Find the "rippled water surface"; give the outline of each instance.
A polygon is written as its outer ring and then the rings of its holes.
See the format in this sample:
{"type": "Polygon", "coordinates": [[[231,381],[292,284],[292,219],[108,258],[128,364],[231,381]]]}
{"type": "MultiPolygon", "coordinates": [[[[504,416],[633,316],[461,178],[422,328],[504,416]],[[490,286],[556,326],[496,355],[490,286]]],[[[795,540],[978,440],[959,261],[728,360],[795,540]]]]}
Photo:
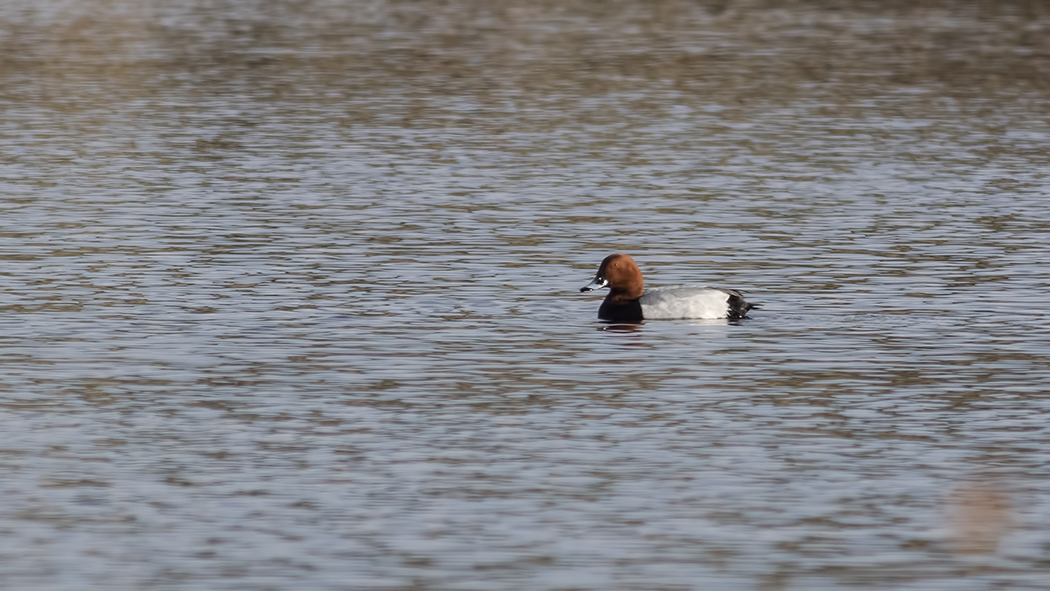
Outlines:
{"type": "Polygon", "coordinates": [[[689,2],[43,1],[16,0],[0,6],[0,577],[10,588],[209,589],[938,590],[1045,589],[1050,576],[1050,244],[1050,13],[1042,3],[689,2]],[[746,321],[666,321],[615,327],[596,322],[600,295],[578,293],[605,254],[631,252],[652,284],[705,283],[742,289],[763,306],[746,321]]]}

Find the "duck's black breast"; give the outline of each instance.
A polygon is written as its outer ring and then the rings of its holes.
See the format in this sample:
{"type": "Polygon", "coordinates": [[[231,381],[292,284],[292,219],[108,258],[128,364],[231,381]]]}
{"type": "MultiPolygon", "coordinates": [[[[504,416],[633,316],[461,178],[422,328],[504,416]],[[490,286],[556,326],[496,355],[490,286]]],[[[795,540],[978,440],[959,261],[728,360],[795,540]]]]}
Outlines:
{"type": "Polygon", "coordinates": [[[611,322],[640,322],[644,319],[642,313],[642,308],[638,299],[630,300],[613,300],[607,297],[603,302],[599,309],[598,316],[600,320],[611,322]]]}

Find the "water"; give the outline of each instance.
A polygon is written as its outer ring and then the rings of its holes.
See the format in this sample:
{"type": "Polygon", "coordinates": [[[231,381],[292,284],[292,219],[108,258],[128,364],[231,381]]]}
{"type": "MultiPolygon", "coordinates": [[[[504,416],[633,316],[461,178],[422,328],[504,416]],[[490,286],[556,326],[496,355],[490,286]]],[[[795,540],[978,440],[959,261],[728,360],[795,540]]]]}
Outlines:
{"type": "Polygon", "coordinates": [[[7,2],[0,12],[0,386],[2,397],[0,575],[9,587],[48,589],[786,589],[1043,590],[1048,576],[1050,324],[1043,295],[1049,283],[1050,16],[1040,4],[975,2],[914,8],[871,3],[388,2],[7,2]],[[606,254],[631,252],[652,284],[705,283],[742,289],[764,307],[744,322],[677,321],[614,328],[595,321],[599,296],[578,293],[606,254]]]}

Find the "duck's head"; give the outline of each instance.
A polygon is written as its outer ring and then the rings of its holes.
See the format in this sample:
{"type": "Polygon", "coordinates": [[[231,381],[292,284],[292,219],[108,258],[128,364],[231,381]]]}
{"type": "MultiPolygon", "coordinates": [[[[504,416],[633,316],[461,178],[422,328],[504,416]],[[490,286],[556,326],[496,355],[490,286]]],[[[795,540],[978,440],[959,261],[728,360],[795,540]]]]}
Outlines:
{"type": "Polygon", "coordinates": [[[641,296],[643,291],[643,278],[640,270],[632,258],[628,254],[618,253],[607,256],[602,262],[594,279],[587,285],[581,288],[581,293],[605,287],[609,287],[613,295],[619,298],[628,299],[635,299],[641,296]]]}

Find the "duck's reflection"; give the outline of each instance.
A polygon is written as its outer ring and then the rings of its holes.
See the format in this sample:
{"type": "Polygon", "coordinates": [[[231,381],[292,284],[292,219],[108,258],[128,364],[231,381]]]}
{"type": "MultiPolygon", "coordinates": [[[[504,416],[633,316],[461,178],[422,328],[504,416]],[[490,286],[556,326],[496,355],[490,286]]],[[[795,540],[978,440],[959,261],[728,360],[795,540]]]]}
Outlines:
{"type": "Polygon", "coordinates": [[[639,323],[624,323],[622,324],[606,324],[598,327],[598,332],[629,333],[633,333],[640,332],[645,324],[639,323]]]}

